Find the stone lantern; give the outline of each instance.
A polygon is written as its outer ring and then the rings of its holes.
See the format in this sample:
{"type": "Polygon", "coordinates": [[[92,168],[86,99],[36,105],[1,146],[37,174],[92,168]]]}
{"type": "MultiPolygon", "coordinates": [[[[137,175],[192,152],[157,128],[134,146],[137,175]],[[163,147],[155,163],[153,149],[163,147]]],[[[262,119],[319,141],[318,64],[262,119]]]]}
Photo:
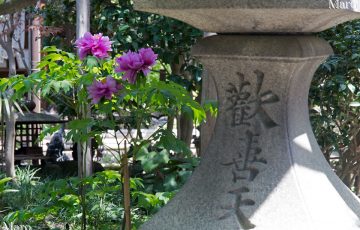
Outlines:
{"type": "Polygon", "coordinates": [[[32,160],[34,165],[38,165],[39,160],[51,159],[52,156],[46,156],[42,153],[44,152],[42,144],[39,140],[40,134],[43,129],[44,125],[48,125],[61,124],[68,121],[62,120],[55,116],[47,114],[34,112],[36,105],[33,101],[26,101],[22,113],[17,113],[17,117],[15,127],[16,134],[15,137],[15,150],[14,157],[15,161],[19,162],[23,160],[32,160]],[[28,111],[24,111],[26,106],[28,111]]]}
{"type": "Polygon", "coordinates": [[[147,230],[226,230],[245,229],[268,230],[349,230],[360,229],[360,202],[334,173],[326,161],[317,144],[309,122],[308,103],[308,92],[312,77],[316,69],[333,52],[327,42],[310,34],[327,29],[340,23],[360,17],[360,0],[354,0],[174,0],[135,0],[135,6],[138,10],[161,14],[181,20],[205,31],[218,33],[218,35],[202,39],[193,49],[193,53],[204,65],[208,77],[214,80],[219,106],[219,113],[212,137],[201,163],[189,181],[170,203],[141,228],[147,230]]]}

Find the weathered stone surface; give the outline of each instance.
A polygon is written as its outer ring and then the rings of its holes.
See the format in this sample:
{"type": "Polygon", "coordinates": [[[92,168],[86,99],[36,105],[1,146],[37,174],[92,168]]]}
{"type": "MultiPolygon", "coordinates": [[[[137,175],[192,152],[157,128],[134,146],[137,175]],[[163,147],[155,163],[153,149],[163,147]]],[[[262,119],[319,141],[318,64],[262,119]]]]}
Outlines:
{"type": "MultiPolygon", "coordinates": [[[[200,131],[201,131],[200,140],[200,156],[202,157],[206,153],[205,151],[211,140],[216,123],[216,117],[213,117],[208,111],[206,119],[206,123],[201,124],[200,131]]],[[[201,97],[202,99],[202,103],[203,103],[207,100],[218,101],[215,82],[206,72],[206,70],[204,70],[202,76],[202,93],[201,97]]]]}
{"type": "Polygon", "coordinates": [[[254,0],[228,0],[224,1],[214,0],[134,0],[136,9],[160,14],[178,19],[206,31],[222,33],[245,33],[249,32],[256,33],[299,33],[316,32],[324,30],[337,24],[357,18],[359,18],[360,4],[360,0],[254,0]]]}
{"type": "Polygon", "coordinates": [[[219,100],[219,114],[213,136],[200,165],[196,170],[190,180],[169,204],[159,211],[155,217],[143,225],[142,230],[224,230],[245,229],[268,230],[351,230],[360,229],[360,205],[358,200],[335,175],[324,158],[317,144],[310,125],[307,100],[309,87],[313,74],[318,66],[331,52],[330,46],[323,40],[310,36],[245,36],[227,35],[207,38],[194,47],[194,55],[200,59],[207,70],[207,74],[215,80],[217,93],[219,100]]]}

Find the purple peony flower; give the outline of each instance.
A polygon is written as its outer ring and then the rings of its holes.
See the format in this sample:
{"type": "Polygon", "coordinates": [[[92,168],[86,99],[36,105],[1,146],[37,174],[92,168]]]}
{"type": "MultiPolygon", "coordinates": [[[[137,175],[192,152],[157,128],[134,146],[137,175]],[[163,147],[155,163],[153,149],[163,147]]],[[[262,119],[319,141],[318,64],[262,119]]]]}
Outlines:
{"type": "Polygon", "coordinates": [[[116,59],[117,64],[118,64],[115,70],[117,72],[122,72],[126,73],[123,76],[123,80],[127,80],[131,83],[134,84],[136,80],[136,76],[139,71],[142,71],[145,76],[148,75],[152,66],[155,65],[157,57],[157,53],[156,55],[151,48],[143,48],[139,50],[139,53],[129,51],[122,56],[116,59]]]}
{"type": "Polygon", "coordinates": [[[155,54],[151,48],[143,48],[139,50],[139,54],[144,63],[141,69],[145,76],[150,72],[150,67],[154,66],[156,64],[156,60],[158,56],[159,55],[155,54]]]}
{"type": "Polygon", "coordinates": [[[85,58],[89,54],[93,55],[98,58],[103,59],[108,57],[108,51],[112,51],[111,46],[112,43],[107,36],[102,36],[102,34],[101,33],[93,35],[91,33],[87,32],[86,32],[83,37],[82,37],[77,40],[75,44],[79,51],[79,56],[81,60],[85,58]]]}
{"type": "Polygon", "coordinates": [[[112,42],[110,41],[108,36],[102,36],[102,33],[98,33],[100,34],[96,34],[93,36],[94,42],[94,46],[92,46],[91,50],[93,55],[101,59],[106,58],[109,56],[107,52],[112,51],[111,46],[112,42]]]}
{"type": "Polygon", "coordinates": [[[122,56],[116,59],[116,61],[118,65],[115,70],[117,72],[125,72],[124,77],[123,75],[123,80],[128,80],[131,84],[135,83],[136,79],[136,75],[139,70],[141,69],[144,64],[144,63],[141,57],[138,53],[130,51],[129,51],[122,56]]]}
{"type": "Polygon", "coordinates": [[[112,77],[110,76],[103,80],[104,81],[99,81],[95,80],[92,85],[90,85],[87,89],[89,94],[89,98],[92,99],[92,104],[96,104],[104,97],[109,100],[111,99],[113,94],[117,93],[118,91],[122,89],[122,86],[112,77]]]}
{"type": "Polygon", "coordinates": [[[86,55],[90,53],[91,49],[91,48],[93,41],[91,33],[87,32],[86,32],[83,37],[80,38],[76,40],[75,45],[76,43],[76,48],[78,48],[79,55],[80,59],[84,59],[86,55]]]}

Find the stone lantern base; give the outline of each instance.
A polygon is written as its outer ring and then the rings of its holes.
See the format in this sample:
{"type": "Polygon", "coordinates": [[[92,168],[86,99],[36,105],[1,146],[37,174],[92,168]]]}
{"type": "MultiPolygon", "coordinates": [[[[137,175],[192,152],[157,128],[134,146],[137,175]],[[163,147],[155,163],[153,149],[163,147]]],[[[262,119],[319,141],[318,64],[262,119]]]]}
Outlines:
{"type": "Polygon", "coordinates": [[[360,202],[333,172],[324,158],[317,144],[309,122],[308,105],[308,91],[314,72],[332,51],[329,45],[321,39],[311,36],[222,35],[207,38],[201,41],[194,47],[193,52],[205,66],[209,77],[213,78],[216,84],[217,95],[219,99],[219,112],[214,133],[200,165],[189,181],[170,203],[160,210],[155,217],[143,225],[141,230],[223,230],[246,229],[267,230],[347,230],[360,229],[360,202]]]}

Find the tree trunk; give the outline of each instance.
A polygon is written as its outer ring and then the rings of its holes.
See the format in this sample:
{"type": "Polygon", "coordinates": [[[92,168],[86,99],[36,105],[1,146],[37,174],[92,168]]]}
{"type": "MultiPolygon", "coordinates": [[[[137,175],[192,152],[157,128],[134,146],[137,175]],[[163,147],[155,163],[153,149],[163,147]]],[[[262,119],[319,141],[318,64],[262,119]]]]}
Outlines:
{"type": "Polygon", "coordinates": [[[88,0],[76,0],[76,5],[77,19],[76,30],[77,38],[81,37],[84,33],[89,32],[90,32],[90,1],[88,0]]]}
{"type": "Polygon", "coordinates": [[[184,142],[190,147],[192,138],[193,126],[193,121],[183,114],[181,114],[178,118],[177,122],[178,134],[178,138],[184,142]]]}
{"type": "MultiPolygon", "coordinates": [[[[214,117],[208,112],[206,118],[206,123],[201,124],[200,133],[200,156],[202,156],[206,153],[208,144],[209,144],[214,132],[215,127],[216,123],[216,118],[214,117]]],[[[202,91],[201,100],[203,104],[207,100],[212,100],[216,101],[218,100],[216,87],[214,79],[211,76],[207,75],[206,70],[204,70],[202,80],[202,91]]]]}
{"type": "Polygon", "coordinates": [[[14,153],[15,149],[15,120],[16,120],[14,111],[12,105],[10,105],[10,111],[5,113],[8,114],[5,116],[6,122],[6,131],[5,154],[6,174],[9,177],[15,177],[14,153]]]}
{"type": "Polygon", "coordinates": [[[128,162],[126,142],[125,143],[125,151],[123,156],[122,157],[122,163],[123,171],[122,169],[123,183],[123,190],[124,202],[123,200],[124,206],[124,216],[125,230],[131,230],[131,203],[130,184],[130,178],[128,162]]]}
{"type": "MultiPolygon", "coordinates": [[[[193,126],[193,121],[183,114],[181,114],[177,119],[177,134],[178,138],[184,142],[190,147],[192,138],[193,126]]],[[[173,64],[171,65],[172,73],[178,75],[182,75],[181,70],[181,69],[183,62],[182,58],[180,56],[179,61],[179,63],[177,64],[173,64]]]]}
{"type": "MultiPolygon", "coordinates": [[[[15,128],[16,116],[13,105],[9,100],[9,111],[5,111],[6,130],[5,155],[6,171],[6,175],[9,177],[15,177],[14,153],[15,149],[15,137],[16,133],[15,128]]],[[[8,56],[9,68],[9,77],[16,75],[16,64],[14,52],[12,48],[12,38],[9,39],[11,40],[6,43],[6,47],[2,47],[6,50],[8,56]]],[[[12,93],[11,91],[10,94],[12,93]]]]}
{"type": "MultiPolygon", "coordinates": [[[[76,4],[77,20],[76,30],[77,38],[80,38],[85,33],[90,31],[90,0],[76,0],[76,4]]],[[[87,143],[82,143],[78,144],[78,157],[79,175],[80,177],[85,176],[90,176],[92,173],[92,166],[91,143],[91,138],[85,142],[87,143]]],[[[91,118],[91,112],[90,107],[85,103],[81,109],[81,115],[80,113],[81,118],[91,118]]]]}
{"type": "MultiPolygon", "coordinates": [[[[200,131],[200,156],[202,156],[206,153],[208,144],[209,144],[214,132],[216,122],[216,118],[210,115],[212,114],[208,113],[206,115],[206,123],[201,124],[200,131]]],[[[201,103],[203,104],[207,100],[211,100],[218,101],[216,85],[214,79],[209,75],[207,73],[206,69],[204,69],[202,76],[201,98],[201,103]]],[[[216,35],[213,33],[205,32],[204,34],[204,38],[209,36],[216,35]]]]}
{"type": "MultiPolygon", "coordinates": [[[[41,60],[41,35],[40,31],[41,21],[41,17],[37,16],[32,21],[33,28],[31,31],[31,72],[38,72],[39,70],[37,66],[41,60]]],[[[31,95],[32,100],[36,105],[34,112],[40,113],[41,111],[41,107],[40,92],[36,92],[31,95]]],[[[37,7],[37,8],[41,8],[41,1],[39,1],[37,7]]]]}
{"type": "Polygon", "coordinates": [[[348,181],[347,177],[351,177],[350,175],[355,169],[359,167],[360,161],[359,155],[357,154],[359,146],[360,140],[360,132],[358,131],[358,127],[354,127],[355,131],[351,141],[347,150],[341,154],[341,160],[340,158],[342,165],[341,170],[337,172],[339,177],[343,180],[344,183],[348,185],[348,181]]]}

